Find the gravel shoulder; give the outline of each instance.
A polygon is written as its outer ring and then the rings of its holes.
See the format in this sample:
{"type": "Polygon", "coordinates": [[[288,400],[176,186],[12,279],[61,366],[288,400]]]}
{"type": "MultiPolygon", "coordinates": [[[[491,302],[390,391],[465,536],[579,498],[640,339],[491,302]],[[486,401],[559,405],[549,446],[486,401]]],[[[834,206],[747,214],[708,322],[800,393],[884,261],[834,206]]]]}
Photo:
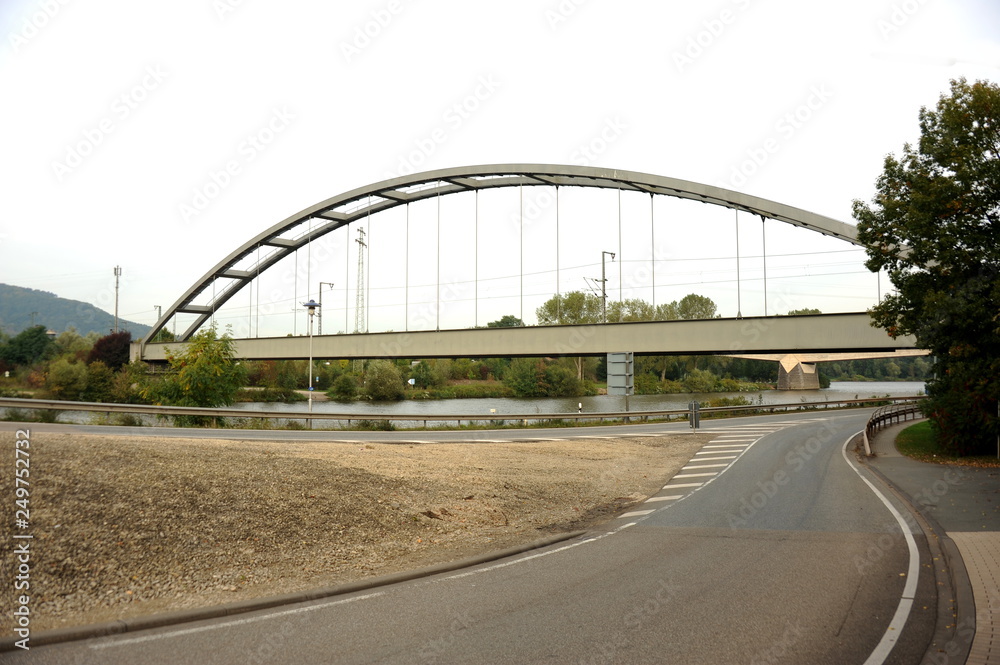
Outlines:
{"type": "MultiPolygon", "coordinates": [[[[421,567],[535,541],[543,536],[592,527],[656,493],[711,435],[680,434],[661,437],[509,443],[441,444],[374,444],[110,437],[59,433],[36,433],[31,436],[31,518],[32,548],[30,588],[33,631],[86,624],[318,588],[421,567]]],[[[6,499],[5,517],[0,522],[0,543],[13,543],[14,463],[0,464],[0,495],[6,499]]],[[[0,635],[13,635],[12,614],[17,593],[7,582],[0,596],[0,635]]],[[[6,544],[0,565],[0,580],[14,580],[16,563],[6,544]]],[[[14,431],[0,433],[4,450],[14,451],[14,431]]]]}

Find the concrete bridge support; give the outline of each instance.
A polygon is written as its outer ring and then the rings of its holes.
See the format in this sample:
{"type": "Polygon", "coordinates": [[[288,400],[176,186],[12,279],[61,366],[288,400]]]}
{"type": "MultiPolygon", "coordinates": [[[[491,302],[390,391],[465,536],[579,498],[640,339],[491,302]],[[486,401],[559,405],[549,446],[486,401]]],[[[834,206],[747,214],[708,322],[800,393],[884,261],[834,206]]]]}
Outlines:
{"type": "Polygon", "coordinates": [[[819,377],[816,364],[802,361],[795,355],[786,355],[779,363],[779,374],[777,386],[777,390],[816,390],[820,388],[819,377]]]}

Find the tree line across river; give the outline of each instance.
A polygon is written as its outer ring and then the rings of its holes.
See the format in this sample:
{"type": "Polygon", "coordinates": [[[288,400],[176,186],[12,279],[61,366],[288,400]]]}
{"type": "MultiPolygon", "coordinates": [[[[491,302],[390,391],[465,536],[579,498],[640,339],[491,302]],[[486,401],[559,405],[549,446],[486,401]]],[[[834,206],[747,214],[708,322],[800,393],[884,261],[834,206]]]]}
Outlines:
{"type": "MultiPolygon", "coordinates": [[[[296,401],[312,379],[313,388],[339,400],[367,399],[382,400],[487,397],[570,397],[600,394],[606,382],[606,357],[486,358],[372,360],[316,359],[310,371],[307,361],[241,361],[235,357],[233,339],[211,327],[200,331],[184,346],[169,351],[166,370],[129,362],[130,332],[119,332],[100,337],[93,333],[83,336],[70,329],[52,338],[43,326],[34,326],[13,337],[0,336],[0,394],[101,402],[170,404],[189,406],[223,406],[238,401],[296,401]]],[[[777,363],[720,356],[649,355],[635,357],[635,394],[734,392],[772,390],[777,380],[777,363]]],[[[626,321],[715,318],[717,305],[710,299],[696,294],[656,307],[637,299],[605,303],[595,294],[573,292],[552,298],[536,310],[540,324],[595,323],[603,320],[626,321]]],[[[833,380],[925,380],[932,368],[925,358],[839,361],[821,365],[821,385],[833,380]]],[[[490,323],[487,327],[521,327],[525,323],[510,314],[490,323]]],[[[819,310],[797,310],[788,314],[814,314],[819,310]]]]}

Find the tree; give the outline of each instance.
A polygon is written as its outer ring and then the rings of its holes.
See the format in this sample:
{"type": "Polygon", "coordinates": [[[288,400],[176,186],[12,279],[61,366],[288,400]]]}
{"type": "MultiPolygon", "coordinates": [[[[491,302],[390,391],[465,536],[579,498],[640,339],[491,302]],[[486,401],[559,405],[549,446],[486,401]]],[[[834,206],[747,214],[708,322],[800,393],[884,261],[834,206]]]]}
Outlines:
{"type": "Polygon", "coordinates": [[[677,300],[667,304],[662,303],[656,306],[654,314],[654,320],[659,321],[664,321],[677,320],[681,318],[677,300]]]}
{"type": "Polygon", "coordinates": [[[607,304],[607,322],[614,322],[650,321],[654,320],[655,312],[654,308],[647,302],[641,299],[626,299],[622,301],[612,301],[607,304]]]}
{"type": "Polygon", "coordinates": [[[403,381],[399,370],[393,362],[386,360],[377,360],[370,363],[365,372],[364,386],[365,394],[373,400],[400,400],[404,395],[403,381]]]}
{"type": "Polygon", "coordinates": [[[79,334],[73,326],[57,335],[53,348],[56,356],[70,356],[77,360],[85,360],[96,340],[84,337],[79,334]]]}
{"type": "Polygon", "coordinates": [[[99,402],[104,402],[113,401],[113,389],[115,377],[115,373],[101,361],[95,361],[87,365],[87,370],[86,387],[81,397],[82,401],[99,402]]]}
{"type": "Polygon", "coordinates": [[[73,361],[68,356],[62,356],[50,363],[46,378],[46,388],[55,399],[72,400],[78,400],[87,387],[88,372],[85,363],[73,361]]]}
{"type": "Polygon", "coordinates": [[[413,369],[411,373],[411,377],[414,381],[414,386],[425,389],[435,384],[435,377],[431,367],[425,360],[421,360],[413,369]]]}
{"type": "Polygon", "coordinates": [[[788,316],[805,315],[809,315],[822,314],[821,310],[812,308],[801,308],[803,309],[790,310],[787,314],[788,316]]]}
{"type": "Polygon", "coordinates": [[[535,311],[540,325],[573,324],[581,324],[598,323],[602,321],[602,299],[593,294],[579,291],[573,291],[564,295],[556,294],[535,311]]]}
{"type": "Polygon", "coordinates": [[[547,395],[547,386],[545,382],[545,366],[543,360],[536,358],[514,358],[504,374],[503,383],[512,389],[515,395],[519,397],[540,397],[547,395]]]}
{"type": "Polygon", "coordinates": [[[130,331],[121,331],[116,333],[111,333],[97,340],[90,351],[87,362],[100,361],[115,372],[129,362],[132,337],[130,331]]]}
{"type": "MultiPolygon", "coordinates": [[[[588,324],[601,323],[603,314],[602,300],[596,295],[579,291],[574,291],[565,295],[557,294],[551,298],[535,311],[540,325],[569,324],[588,324]]],[[[574,360],[577,372],[577,380],[582,381],[584,363],[582,357],[578,357],[574,360]]]]}
{"type": "Polygon", "coordinates": [[[524,322],[519,318],[512,315],[505,315],[498,320],[487,323],[487,327],[492,328],[523,327],[525,326],[524,322]]]}
{"type": "Polygon", "coordinates": [[[45,326],[39,325],[27,329],[12,338],[4,347],[0,348],[0,359],[13,366],[24,366],[31,365],[43,359],[53,344],[47,333],[45,326]]]}
{"type": "Polygon", "coordinates": [[[961,455],[993,449],[997,433],[997,371],[1000,367],[1000,321],[996,305],[1000,298],[1000,87],[986,81],[952,80],[950,95],[941,95],[935,110],[924,107],[919,112],[920,140],[915,148],[907,143],[900,158],[887,155],[871,206],[856,200],[852,210],[858,222],[858,238],[866,247],[870,271],[887,270],[896,291],[870,310],[875,324],[887,330],[890,336],[915,335],[919,347],[930,350],[936,358],[935,377],[929,384],[930,399],[926,409],[942,446],[961,455]]]}
{"type": "Polygon", "coordinates": [[[329,392],[332,393],[333,398],[345,400],[354,398],[357,392],[357,382],[353,375],[343,373],[338,376],[329,392]]]}
{"type": "Polygon", "coordinates": [[[711,298],[695,294],[689,294],[679,301],[677,309],[678,313],[678,318],[685,320],[706,319],[716,318],[717,306],[711,298]]]}
{"type": "Polygon", "coordinates": [[[228,333],[219,336],[215,328],[211,327],[202,330],[195,334],[181,351],[176,352],[171,348],[166,349],[165,356],[173,372],[166,375],[161,383],[146,385],[144,395],[164,404],[203,407],[215,407],[232,405],[240,389],[246,384],[247,368],[236,361],[234,342],[228,333]]]}

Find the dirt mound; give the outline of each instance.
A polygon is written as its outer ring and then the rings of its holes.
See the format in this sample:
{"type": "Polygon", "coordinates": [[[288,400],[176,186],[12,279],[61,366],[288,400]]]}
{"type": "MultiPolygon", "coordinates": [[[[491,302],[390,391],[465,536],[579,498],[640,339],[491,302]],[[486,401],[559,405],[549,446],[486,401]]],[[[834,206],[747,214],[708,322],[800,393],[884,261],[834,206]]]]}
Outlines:
{"type": "MultiPolygon", "coordinates": [[[[410,569],[529,542],[549,534],[589,527],[658,491],[704,441],[707,435],[551,442],[401,445],[342,443],[302,443],[156,438],[126,438],[37,432],[31,436],[32,629],[43,630],[315,588],[410,569]]],[[[12,635],[13,592],[0,596],[0,634],[12,635]]],[[[13,463],[0,468],[0,496],[14,497],[13,463]]],[[[13,579],[13,556],[0,559],[0,578],[13,579]]],[[[12,543],[11,519],[0,520],[0,541],[12,543]]],[[[5,448],[13,449],[13,432],[3,435],[5,448]]]]}

